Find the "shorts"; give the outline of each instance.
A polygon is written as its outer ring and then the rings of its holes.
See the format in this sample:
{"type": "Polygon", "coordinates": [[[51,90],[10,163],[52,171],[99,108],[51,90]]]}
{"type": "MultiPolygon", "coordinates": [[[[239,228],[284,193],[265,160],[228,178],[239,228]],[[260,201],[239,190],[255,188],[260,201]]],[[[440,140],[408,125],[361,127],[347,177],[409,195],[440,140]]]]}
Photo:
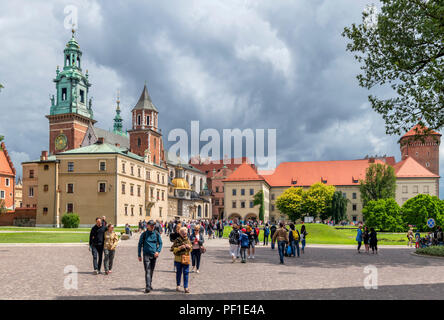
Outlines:
{"type": "Polygon", "coordinates": [[[255,240],[254,240],[249,243],[249,248],[255,248],[255,240]]]}

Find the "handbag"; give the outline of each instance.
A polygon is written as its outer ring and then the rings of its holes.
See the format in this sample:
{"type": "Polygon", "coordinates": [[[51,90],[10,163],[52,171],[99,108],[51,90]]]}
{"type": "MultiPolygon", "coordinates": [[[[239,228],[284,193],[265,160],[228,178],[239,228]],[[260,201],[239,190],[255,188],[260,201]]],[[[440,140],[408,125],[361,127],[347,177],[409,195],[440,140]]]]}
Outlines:
{"type": "Polygon", "coordinates": [[[201,246],[200,249],[201,254],[204,254],[206,252],[206,248],[203,246],[201,246]]]}
{"type": "Polygon", "coordinates": [[[292,253],[292,249],[291,246],[287,246],[287,250],[286,251],[288,252],[286,252],[289,257],[292,253]]]}
{"type": "Polygon", "coordinates": [[[188,265],[190,264],[190,256],[185,254],[184,253],[181,257],[181,264],[188,265]]]}

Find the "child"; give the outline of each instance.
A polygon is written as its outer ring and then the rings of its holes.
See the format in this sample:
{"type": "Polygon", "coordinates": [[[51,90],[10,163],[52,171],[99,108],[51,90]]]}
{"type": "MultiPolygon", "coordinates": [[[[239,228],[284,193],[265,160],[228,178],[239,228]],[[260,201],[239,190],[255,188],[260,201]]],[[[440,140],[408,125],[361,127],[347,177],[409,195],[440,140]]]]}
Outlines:
{"type": "Polygon", "coordinates": [[[420,233],[418,229],[415,234],[415,240],[416,240],[415,244],[415,248],[419,248],[420,246],[420,233]]]}
{"type": "Polygon", "coordinates": [[[242,261],[241,259],[242,264],[243,263],[246,263],[246,250],[249,248],[250,244],[249,238],[247,234],[246,233],[246,229],[244,228],[240,231],[242,231],[240,234],[240,241],[241,247],[240,252],[242,261]]]}

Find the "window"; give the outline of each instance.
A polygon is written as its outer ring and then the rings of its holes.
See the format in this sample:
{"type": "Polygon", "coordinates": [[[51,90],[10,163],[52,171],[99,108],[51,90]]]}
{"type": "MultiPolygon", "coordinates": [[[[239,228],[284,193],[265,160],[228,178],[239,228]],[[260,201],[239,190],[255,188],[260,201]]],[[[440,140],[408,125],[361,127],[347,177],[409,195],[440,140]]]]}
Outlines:
{"type": "Polygon", "coordinates": [[[47,214],[48,213],[48,209],[49,208],[45,207],[43,209],[43,214],[47,214]]]}
{"type": "Polygon", "coordinates": [[[150,171],[146,171],[146,180],[150,180],[150,171]]]}
{"type": "Polygon", "coordinates": [[[353,204],[352,206],[352,210],[355,211],[357,211],[357,204],[353,204]]]}
{"type": "Polygon", "coordinates": [[[141,145],[141,139],[139,138],[138,137],[137,142],[138,147],[142,146],[141,145]]]}
{"type": "Polygon", "coordinates": [[[342,194],[344,198],[347,198],[347,196],[345,192],[342,193],[342,194]]]}
{"type": "Polygon", "coordinates": [[[7,188],[10,184],[10,180],[11,179],[7,178],[5,180],[5,186],[7,186],[7,188]]]}
{"type": "Polygon", "coordinates": [[[5,191],[1,190],[0,193],[0,197],[1,199],[5,199],[5,191]]]}
{"type": "Polygon", "coordinates": [[[68,172],[73,172],[74,170],[74,163],[72,162],[68,162],[68,172]]]}
{"type": "Polygon", "coordinates": [[[134,194],[134,185],[130,185],[130,195],[133,196],[134,194]]]}
{"type": "Polygon", "coordinates": [[[62,94],[61,98],[62,100],[63,101],[67,100],[67,88],[62,88],[62,94]]]}
{"type": "Polygon", "coordinates": [[[215,200],[215,205],[218,206],[219,204],[219,200],[217,197],[215,200]]]}
{"type": "Polygon", "coordinates": [[[245,194],[245,189],[241,189],[241,195],[244,196],[245,194]]]}
{"type": "Polygon", "coordinates": [[[430,163],[428,162],[426,162],[426,167],[430,167],[430,163]]]}
{"type": "Polygon", "coordinates": [[[156,148],[156,143],[157,139],[155,137],[154,139],[154,148],[156,148]]]}
{"type": "Polygon", "coordinates": [[[150,118],[148,115],[146,118],[146,124],[149,125],[150,125],[150,118]]]}
{"type": "Polygon", "coordinates": [[[106,192],[106,183],[104,182],[100,182],[99,185],[99,192],[102,193],[106,192]]]}
{"type": "Polygon", "coordinates": [[[408,186],[404,186],[406,185],[402,186],[402,193],[408,193],[408,186]]]}
{"type": "Polygon", "coordinates": [[[137,187],[137,194],[139,198],[141,195],[141,187],[139,184],[137,187]]]}
{"type": "Polygon", "coordinates": [[[217,192],[219,192],[219,187],[217,185],[215,188],[216,193],[217,192]]]}
{"type": "Polygon", "coordinates": [[[122,183],[122,194],[125,194],[126,190],[126,184],[124,183],[122,183]]]}
{"type": "Polygon", "coordinates": [[[248,202],[250,203],[250,208],[253,208],[254,206],[254,202],[252,201],[248,202]]]}
{"type": "Polygon", "coordinates": [[[162,175],[162,184],[165,184],[165,177],[166,176],[162,175]]]}
{"type": "Polygon", "coordinates": [[[245,208],[245,201],[241,201],[241,208],[245,208]]]}
{"type": "Polygon", "coordinates": [[[139,125],[140,127],[141,123],[141,116],[139,115],[137,115],[137,125],[139,125]]]}
{"type": "Polygon", "coordinates": [[[423,188],[424,193],[428,194],[429,192],[429,186],[425,185],[423,188]]]}
{"type": "Polygon", "coordinates": [[[232,208],[236,208],[236,201],[232,201],[232,208]]]}
{"type": "MultiPolygon", "coordinates": [[[[160,183],[160,175],[161,174],[157,173],[157,182],[160,183]]],[[[188,177],[187,176],[187,178],[188,178],[188,177]]],[[[187,180],[188,182],[188,179],[187,180]]]]}
{"type": "Polygon", "coordinates": [[[138,177],[141,177],[141,170],[142,169],[138,168],[138,177]]]}
{"type": "Polygon", "coordinates": [[[128,216],[128,205],[125,205],[124,210],[125,216],[128,216]]]}
{"type": "Polygon", "coordinates": [[[70,184],[67,184],[67,193],[74,193],[74,186],[71,182],[70,184]]]}
{"type": "Polygon", "coordinates": [[[162,207],[159,207],[159,216],[162,217],[162,207]]]}
{"type": "Polygon", "coordinates": [[[122,173],[125,173],[125,163],[122,163],[122,173]]]}
{"type": "Polygon", "coordinates": [[[139,206],[139,216],[142,216],[142,206],[139,206]]]}
{"type": "Polygon", "coordinates": [[[160,192],[161,191],[157,190],[157,200],[160,200],[160,192]]]}
{"type": "Polygon", "coordinates": [[[67,203],[67,213],[72,213],[73,211],[73,204],[71,203],[67,203]]]}
{"type": "Polygon", "coordinates": [[[131,175],[134,175],[134,168],[135,167],[131,166],[131,175]]]}
{"type": "Polygon", "coordinates": [[[49,170],[49,166],[48,165],[44,165],[44,170],[47,171],[49,170]]]}
{"type": "Polygon", "coordinates": [[[271,205],[271,211],[274,211],[275,210],[275,206],[273,205],[271,205]]]}
{"type": "Polygon", "coordinates": [[[29,187],[29,194],[28,192],[29,197],[33,197],[34,195],[34,188],[33,187],[29,187]]]}
{"type": "Polygon", "coordinates": [[[250,189],[250,195],[254,195],[254,189],[250,189]]]}
{"type": "Polygon", "coordinates": [[[357,193],[353,192],[355,193],[352,193],[352,199],[357,199],[357,193]]]}
{"type": "Polygon", "coordinates": [[[29,173],[29,178],[34,178],[34,170],[30,170],[29,173]]]}
{"type": "Polygon", "coordinates": [[[165,194],[163,190],[162,193],[162,201],[165,200],[165,194]]]}
{"type": "Polygon", "coordinates": [[[131,210],[131,216],[134,216],[134,208],[132,205],[131,210]]]}
{"type": "Polygon", "coordinates": [[[352,218],[353,222],[357,222],[357,216],[353,216],[352,218]]]}
{"type": "Polygon", "coordinates": [[[413,193],[417,194],[418,192],[418,185],[414,185],[413,188],[413,193]]]}
{"type": "Polygon", "coordinates": [[[84,90],[80,90],[80,101],[81,103],[85,103],[85,95],[84,90]]]}
{"type": "Polygon", "coordinates": [[[99,170],[102,171],[106,171],[106,162],[104,161],[100,161],[99,170]]]}
{"type": "Polygon", "coordinates": [[[44,186],[43,190],[44,188],[44,192],[47,192],[49,190],[49,186],[48,185],[44,185],[44,186]]]}
{"type": "Polygon", "coordinates": [[[232,195],[235,196],[236,196],[236,189],[233,189],[232,191],[232,195]]]}

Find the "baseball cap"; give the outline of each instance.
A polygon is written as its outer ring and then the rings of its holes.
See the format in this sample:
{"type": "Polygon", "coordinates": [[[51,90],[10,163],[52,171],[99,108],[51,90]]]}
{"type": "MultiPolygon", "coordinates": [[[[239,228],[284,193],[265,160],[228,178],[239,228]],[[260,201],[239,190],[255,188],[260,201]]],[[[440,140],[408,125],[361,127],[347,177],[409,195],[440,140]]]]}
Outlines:
{"type": "Polygon", "coordinates": [[[147,224],[150,225],[155,225],[155,222],[153,220],[149,220],[147,224]]]}

